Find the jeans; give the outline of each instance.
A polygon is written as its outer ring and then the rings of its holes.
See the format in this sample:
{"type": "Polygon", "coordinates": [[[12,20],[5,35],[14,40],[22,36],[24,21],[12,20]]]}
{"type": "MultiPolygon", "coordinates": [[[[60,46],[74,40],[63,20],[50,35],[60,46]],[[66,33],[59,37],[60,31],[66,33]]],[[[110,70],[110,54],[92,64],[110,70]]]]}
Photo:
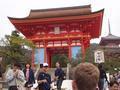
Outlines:
{"type": "Polygon", "coordinates": [[[61,88],[63,80],[62,79],[58,79],[57,82],[57,90],[61,90],[61,88]]]}
{"type": "Polygon", "coordinates": [[[98,84],[99,88],[99,90],[103,90],[104,86],[104,78],[102,79],[100,79],[98,84]]]}

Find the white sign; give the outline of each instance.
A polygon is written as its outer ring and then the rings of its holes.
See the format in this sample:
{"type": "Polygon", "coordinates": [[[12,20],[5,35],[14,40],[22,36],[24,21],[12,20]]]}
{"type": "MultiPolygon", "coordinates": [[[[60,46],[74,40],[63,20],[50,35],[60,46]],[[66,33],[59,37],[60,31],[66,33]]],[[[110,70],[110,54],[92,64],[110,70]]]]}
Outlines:
{"type": "Polygon", "coordinates": [[[56,34],[60,34],[60,27],[54,27],[54,33],[56,34]]]}
{"type": "Polygon", "coordinates": [[[95,62],[96,63],[104,63],[105,62],[104,57],[104,52],[101,50],[97,50],[94,52],[95,62]]]}

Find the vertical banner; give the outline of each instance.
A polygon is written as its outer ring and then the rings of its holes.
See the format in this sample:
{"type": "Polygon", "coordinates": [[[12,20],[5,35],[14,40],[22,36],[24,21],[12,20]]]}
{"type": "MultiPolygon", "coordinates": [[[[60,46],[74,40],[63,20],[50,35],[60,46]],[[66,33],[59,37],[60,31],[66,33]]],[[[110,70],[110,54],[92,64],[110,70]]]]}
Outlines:
{"type": "Polygon", "coordinates": [[[104,54],[103,50],[96,50],[94,53],[95,63],[104,63],[105,62],[104,58],[104,54]]]}
{"type": "Polygon", "coordinates": [[[72,53],[72,57],[73,59],[77,59],[78,57],[78,55],[79,57],[82,52],[81,51],[81,47],[79,46],[77,47],[72,47],[71,49],[72,53]]]}
{"type": "Polygon", "coordinates": [[[35,64],[45,63],[44,62],[44,48],[38,48],[40,49],[35,49],[35,64]]]}

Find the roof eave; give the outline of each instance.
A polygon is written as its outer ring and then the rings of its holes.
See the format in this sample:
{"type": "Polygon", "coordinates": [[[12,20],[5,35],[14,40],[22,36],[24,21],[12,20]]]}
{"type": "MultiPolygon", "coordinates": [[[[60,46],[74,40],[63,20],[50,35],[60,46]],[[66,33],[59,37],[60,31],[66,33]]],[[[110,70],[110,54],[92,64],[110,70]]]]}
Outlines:
{"type": "MultiPolygon", "coordinates": [[[[24,18],[8,17],[9,20],[31,20],[31,19],[40,19],[40,18],[27,18],[27,17],[24,17],[24,18]]],[[[86,16],[86,15],[90,15],[90,14],[96,14],[101,12],[103,14],[104,13],[104,9],[102,9],[98,11],[92,12],[88,14],[82,14],[82,15],[74,15],[74,16],[86,16]]],[[[53,18],[53,17],[50,17],[50,18],[53,18]]],[[[64,17],[63,15],[62,17],[64,17]]],[[[102,16],[102,17],[104,17],[102,16]]],[[[70,16],[70,15],[69,15],[70,16]]],[[[73,15],[72,15],[73,16],[73,15]]],[[[60,16],[61,17],[61,16],[60,16]]],[[[66,16],[67,17],[67,16],[66,16]]],[[[48,17],[49,18],[49,17],[48,17]]]]}

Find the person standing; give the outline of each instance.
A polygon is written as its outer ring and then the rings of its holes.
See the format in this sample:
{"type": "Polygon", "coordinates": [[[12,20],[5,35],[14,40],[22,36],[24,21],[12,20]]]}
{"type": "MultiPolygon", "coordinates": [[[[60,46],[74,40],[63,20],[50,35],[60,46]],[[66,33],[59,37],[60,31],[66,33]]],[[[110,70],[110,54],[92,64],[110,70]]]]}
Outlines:
{"type": "Polygon", "coordinates": [[[98,84],[99,90],[104,90],[104,85],[105,83],[103,82],[107,81],[109,83],[107,79],[107,76],[102,64],[99,64],[98,67],[100,73],[99,82],[98,84]]]}
{"type": "Polygon", "coordinates": [[[25,84],[26,90],[31,90],[31,88],[35,82],[34,73],[32,69],[31,68],[30,64],[28,62],[25,66],[25,69],[23,71],[25,76],[26,82],[25,84]]]}
{"type": "Polygon", "coordinates": [[[37,80],[39,73],[43,70],[42,67],[43,69],[43,64],[40,64],[38,69],[35,74],[35,76],[36,80],[37,80]]]}
{"type": "Polygon", "coordinates": [[[38,86],[39,90],[50,90],[51,86],[51,76],[47,73],[48,71],[48,64],[47,63],[43,63],[43,67],[41,71],[38,76],[37,81],[38,79],[38,86]]]}
{"type": "Polygon", "coordinates": [[[20,70],[20,65],[16,63],[17,64],[14,64],[12,69],[9,69],[7,73],[6,74],[6,80],[8,83],[8,87],[9,85],[8,90],[23,90],[22,84],[26,83],[25,82],[25,79],[24,74],[22,70],[20,70]]]}
{"type": "Polygon", "coordinates": [[[55,80],[57,81],[56,85],[57,83],[57,90],[61,90],[62,83],[64,78],[64,72],[60,66],[60,63],[58,62],[56,62],[56,66],[55,75],[55,80]]]}
{"type": "Polygon", "coordinates": [[[35,77],[35,83],[33,85],[34,90],[38,90],[38,82],[37,81],[39,73],[42,71],[43,65],[44,64],[40,64],[39,67],[39,69],[38,67],[34,75],[35,77]]]}

